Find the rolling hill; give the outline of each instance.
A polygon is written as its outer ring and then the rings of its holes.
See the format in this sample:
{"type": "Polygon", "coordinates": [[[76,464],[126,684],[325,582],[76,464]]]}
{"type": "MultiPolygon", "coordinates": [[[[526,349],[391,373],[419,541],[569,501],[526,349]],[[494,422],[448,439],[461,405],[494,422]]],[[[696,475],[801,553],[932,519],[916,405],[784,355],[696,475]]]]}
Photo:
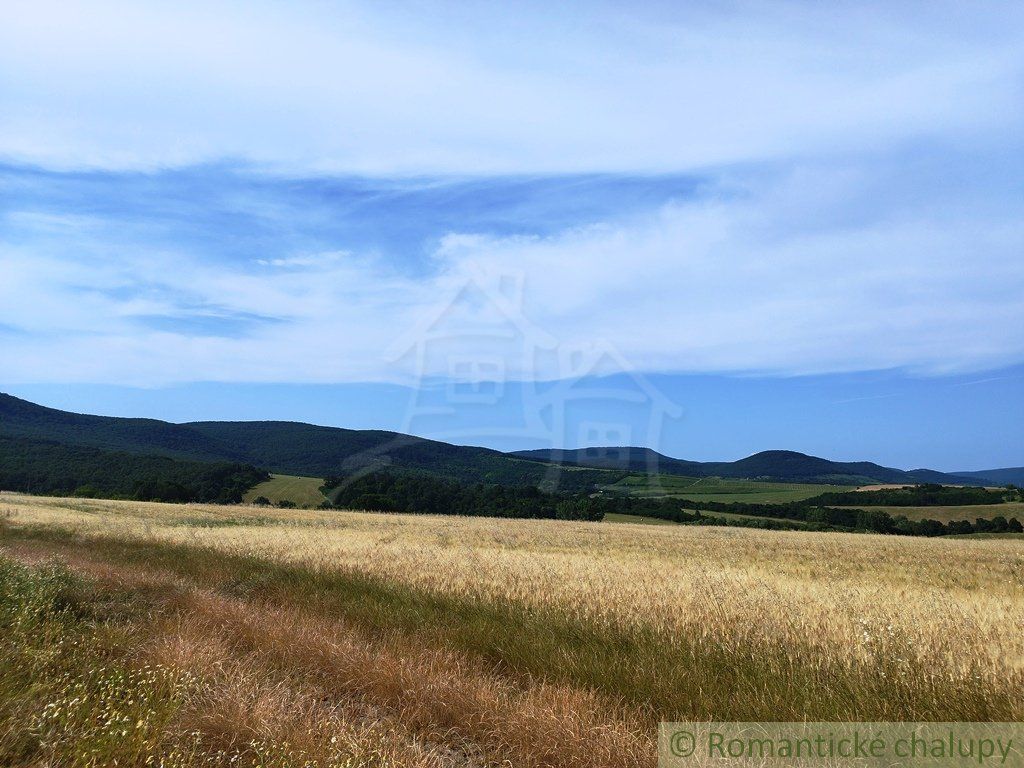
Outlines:
{"type": "Polygon", "coordinates": [[[1013,484],[1019,486],[1024,486],[1024,467],[1012,467],[978,471],[971,471],[957,472],[956,476],[970,477],[982,480],[993,485],[998,485],[1013,484]]]}
{"type": "Polygon", "coordinates": [[[129,453],[158,455],[197,461],[237,461],[243,458],[231,447],[186,426],[152,419],[108,417],[73,413],[44,407],[0,392],[0,435],[46,441],[129,453]]]}
{"type": "Polygon", "coordinates": [[[634,471],[698,477],[711,477],[761,479],[777,481],[848,484],[881,483],[938,483],[972,485],[985,485],[988,479],[981,476],[961,476],[924,469],[908,471],[885,467],[871,462],[837,462],[792,451],[778,450],[763,451],[733,462],[698,462],[675,459],[645,448],[631,447],[601,447],[573,450],[539,450],[514,452],[516,456],[536,461],[583,467],[619,468],[634,471]]]}
{"type": "Polygon", "coordinates": [[[355,472],[388,468],[470,483],[551,487],[556,480],[560,489],[570,491],[618,481],[630,473],[658,473],[698,478],[707,477],[764,479],[776,481],[844,484],[920,482],[977,485],[1008,483],[1022,470],[1005,469],[956,475],[924,469],[905,471],[867,462],[837,462],[792,451],[768,450],[733,462],[695,462],[669,457],[647,448],[622,447],[504,452],[481,447],[461,446],[389,431],[348,429],[282,421],[169,423],[161,420],[84,415],[49,408],[0,393],[0,437],[8,438],[5,449],[9,454],[18,440],[140,456],[161,457],[183,462],[215,463],[249,466],[278,474],[317,477],[346,476],[355,472]]]}
{"type": "Polygon", "coordinates": [[[198,422],[183,425],[214,442],[226,445],[249,461],[276,473],[327,477],[347,475],[360,470],[390,468],[421,472],[449,479],[500,485],[540,485],[555,468],[487,448],[455,445],[394,432],[373,430],[353,430],[294,422],[198,422]]]}
{"type": "Polygon", "coordinates": [[[648,448],[636,447],[593,447],[578,449],[544,449],[517,451],[511,454],[527,460],[573,466],[610,469],[652,474],[657,473],[696,477],[703,476],[701,462],[688,461],[672,458],[648,448]]]}
{"type": "MultiPolygon", "coordinates": [[[[203,422],[176,424],[157,420],[83,415],[48,408],[0,393],[0,436],[140,455],[166,457],[183,461],[248,463],[274,473],[320,477],[343,476],[362,470],[389,468],[421,472],[448,479],[499,485],[550,485],[560,469],[486,448],[456,445],[388,431],[343,429],[293,422],[203,422]]],[[[615,482],[624,474],[593,471],[564,472],[560,485],[588,486],[597,482],[615,482]]]]}

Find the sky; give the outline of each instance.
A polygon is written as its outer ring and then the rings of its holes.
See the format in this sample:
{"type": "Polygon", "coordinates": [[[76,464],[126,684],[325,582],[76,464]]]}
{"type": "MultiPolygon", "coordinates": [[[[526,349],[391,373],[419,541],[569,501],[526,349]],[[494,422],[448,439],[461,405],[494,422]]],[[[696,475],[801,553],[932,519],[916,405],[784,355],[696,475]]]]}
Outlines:
{"type": "Polygon", "coordinates": [[[0,14],[0,390],[78,411],[175,419],[288,418],[342,426],[391,429],[506,449],[630,442],[689,459],[724,460],[775,447],[909,468],[972,469],[1024,465],[1024,71],[1024,6],[1018,3],[584,3],[561,7],[549,3],[229,2],[48,3],[11,1],[0,14]]]}

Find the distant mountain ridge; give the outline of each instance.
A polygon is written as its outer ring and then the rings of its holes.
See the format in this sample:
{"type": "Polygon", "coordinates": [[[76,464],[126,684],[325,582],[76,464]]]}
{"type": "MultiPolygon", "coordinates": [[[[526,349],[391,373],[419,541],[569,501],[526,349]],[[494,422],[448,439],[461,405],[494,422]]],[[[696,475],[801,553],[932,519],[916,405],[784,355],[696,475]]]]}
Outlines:
{"type": "Polygon", "coordinates": [[[1009,468],[1001,468],[988,470],[955,472],[956,476],[978,478],[990,482],[995,485],[1000,485],[1013,484],[1024,488],[1024,467],[1011,467],[1009,468]]]}
{"type": "MultiPolygon", "coordinates": [[[[294,422],[201,422],[177,424],[156,420],[86,415],[52,409],[0,393],[0,436],[142,455],[167,457],[183,461],[236,462],[253,465],[272,472],[323,477],[348,475],[360,471],[392,467],[467,482],[507,485],[542,485],[559,468],[522,459],[488,448],[456,445],[393,432],[374,430],[353,430],[294,422]]],[[[572,472],[573,480],[580,482],[593,473],[572,472]]]]}
{"type": "Polygon", "coordinates": [[[229,446],[185,426],[153,419],[110,417],[73,413],[50,408],[0,393],[0,435],[53,441],[66,444],[133,453],[160,455],[176,458],[202,461],[241,460],[241,456],[229,446]]]}
{"type": "Polygon", "coordinates": [[[182,461],[239,463],[278,473],[327,477],[389,467],[467,482],[508,485],[542,485],[557,480],[560,486],[578,488],[613,482],[628,472],[656,472],[695,477],[723,477],[847,484],[924,482],[978,485],[1024,482],[1024,469],[1007,469],[953,474],[924,469],[905,471],[867,462],[837,462],[792,451],[764,451],[734,462],[696,462],[669,457],[645,447],[603,447],[574,450],[538,450],[507,453],[481,447],[461,446],[389,431],[348,429],[278,421],[242,422],[213,421],[178,424],[152,419],[109,417],[74,413],[48,408],[0,392],[0,437],[39,441],[139,455],[167,457],[182,461]]]}
{"type": "Polygon", "coordinates": [[[1008,477],[1018,470],[994,470],[997,478],[984,471],[960,474],[946,473],[928,469],[904,470],[886,467],[870,462],[837,462],[792,451],[780,450],[763,451],[733,462],[701,462],[682,460],[666,456],[647,448],[633,447],[593,447],[571,450],[565,449],[518,451],[513,454],[530,460],[582,467],[598,467],[606,469],[625,469],[638,472],[657,472],[684,476],[759,479],[795,482],[826,482],[842,484],[881,483],[938,483],[968,485],[1004,484],[1013,480],[998,481],[997,477],[1008,477]]]}

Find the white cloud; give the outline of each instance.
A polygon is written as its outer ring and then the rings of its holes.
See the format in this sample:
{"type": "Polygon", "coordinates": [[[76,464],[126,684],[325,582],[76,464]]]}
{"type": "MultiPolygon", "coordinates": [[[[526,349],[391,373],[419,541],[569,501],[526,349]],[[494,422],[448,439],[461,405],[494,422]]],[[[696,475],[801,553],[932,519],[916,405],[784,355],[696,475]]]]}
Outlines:
{"type": "Polygon", "coordinates": [[[568,232],[554,238],[448,242],[454,272],[469,264],[494,274],[523,272],[528,282],[528,315],[568,344],[583,344],[594,338],[607,339],[643,370],[764,372],[783,374],[903,367],[931,373],[952,369],[992,367],[1024,358],[1024,224],[1019,220],[939,220],[926,218],[873,221],[863,227],[789,232],[785,236],[765,237],[764,221],[782,218],[774,187],[745,202],[671,206],[644,220],[568,232]]]}
{"type": "MultiPolygon", "coordinates": [[[[1004,200],[987,200],[984,189],[959,188],[914,204],[892,205],[904,192],[890,183],[887,167],[861,163],[857,173],[831,165],[809,165],[730,181],[727,190],[623,220],[570,228],[550,237],[501,237],[453,232],[441,239],[429,273],[403,274],[375,258],[333,253],[262,260],[267,264],[215,263],[178,251],[103,250],[103,227],[84,227],[86,240],[0,252],[6,280],[0,283],[0,322],[27,332],[3,337],[6,381],[92,381],[147,384],[186,381],[404,381],[417,372],[415,359],[390,360],[387,351],[422,320],[444,310],[451,290],[477,275],[496,285],[505,276],[524,278],[524,315],[568,349],[606,340],[643,371],[759,372],[784,375],[900,367],[926,373],[993,368],[1024,359],[1024,218],[1008,215],[1004,200]],[[153,315],[175,318],[273,317],[280,321],[248,326],[243,333],[152,330],[137,321],[153,315]]],[[[448,357],[491,359],[498,345],[488,333],[499,313],[467,302],[449,309],[448,320],[462,334],[446,343],[448,357]]],[[[501,364],[512,378],[557,376],[559,368],[514,356],[501,364]]],[[[450,373],[441,358],[421,372],[435,376],[450,373]]],[[[42,219],[36,224],[63,233],[65,222],[42,219]]]]}
{"type": "Polygon", "coordinates": [[[501,5],[429,2],[397,11],[378,3],[162,2],[135,3],[16,0],[6,3],[0,31],[0,157],[63,167],[149,168],[239,157],[273,167],[377,174],[672,170],[807,153],[873,149],[931,136],[950,141],[1014,142],[1023,124],[1020,79],[1024,66],[1024,11],[1018,2],[964,6],[952,3],[686,5],[679,8],[595,3],[565,11],[550,4],[521,4],[514,13],[501,5]]]}
{"type": "MultiPolygon", "coordinates": [[[[245,208],[246,221],[225,223],[225,238],[252,221],[296,236],[280,249],[239,237],[227,259],[190,245],[188,189],[177,187],[157,225],[123,199],[92,207],[68,196],[65,212],[38,213],[11,194],[0,229],[0,328],[5,380],[146,383],[205,380],[296,381],[400,380],[411,375],[410,361],[389,362],[383,352],[469,274],[524,276],[528,318],[569,346],[606,338],[643,370],[792,373],[901,367],[927,372],[982,369],[1024,359],[1024,238],[1019,188],[1024,127],[1024,6],[1018,3],[591,4],[584,9],[541,3],[516,6],[429,2],[398,10],[381,3],[70,2],[6,2],[0,40],[0,160],[63,168],[150,169],[240,157],[294,181],[315,172],[377,175],[683,171],[709,179],[696,197],[630,217],[608,216],[546,236],[504,237],[454,226],[426,265],[397,264],[345,241],[343,229],[301,237],[327,209],[302,219],[293,208],[245,208]],[[250,324],[226,330],[232,317],[250,324]]],[[[455,312],[467,328],[491,322],[470,305],[455,312]]],[[[487,343],[467,335],[457,353],[479,355],[487,343]]],[[[237,213],[228,200],[216,210],[237,213]]]]}
{"type": "Polygon", "coordinates": [[[257,263],[263,266],[286,268],[305,268],[330,265],[351,255],[345,251],[332,251],[322,253],[299,255],[269,259],[257,259],[257,263]]]}

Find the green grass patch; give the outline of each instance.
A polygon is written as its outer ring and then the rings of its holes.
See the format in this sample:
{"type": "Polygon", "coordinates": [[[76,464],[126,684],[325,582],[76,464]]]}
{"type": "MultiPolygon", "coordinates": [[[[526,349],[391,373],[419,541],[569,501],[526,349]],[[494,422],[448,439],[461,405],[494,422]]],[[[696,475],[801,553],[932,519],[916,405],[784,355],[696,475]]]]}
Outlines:
{"type": "Polygon", "coordinates": [[[712,477],[706,478],[694,478],[665,475],[653,477],[645,475],[632,475],[619,482],[605,488],[610,491],[625,493],[635,496],[653,498],[670,497],[696,501],[708,501],[760,503],[781,503],[804,500],[825,492],[851,491],[851,486],[822,484],[784,483],[712,477]]]}
{"type": "Polygon", "coordinates": [[[998,504],[951,506],[923,506],[917,507],[895,506],[857,506],[861,509],[883,511],[894,517],[904,516],[911,520],[931,519],[946,523],[952,521],[966,520],[972,523],[977,517],[990,520],[994,517],[1002,516],[1008,519],[1015,517],[1024,523],[1024,502],[1007,502],[998,504]]]}
{"type": "Polygon", "coordinates": [[[668,475],[651,476],[644,474],[632,474],[613,484],[603,487],[607,490],[640,497],[659,497],[675,495],[697,482],[697,478],[668,475]]]}
{"type": "Polygon", "coordinates": [[[260,496],[267,498],[271,503],[276,504],[281,501],[291,501],[299,507],[315,508],[327,499],[319,489],[325,481],[319,478],[285,475],[271,475],[271,479],[255,486],[247,491],[243,497],[243,503],[252,503],[260,496]]]}
{"type": "Polygon", "coordinates": [[[846,491],[852,489],[846,486],[823,484],[781,483],[719,478],[704,478],[684,489],[678,496],[687,500],[732,502],[737,501],[748,503],[780,503],[801,501],[826,492],[846,491]]]}

